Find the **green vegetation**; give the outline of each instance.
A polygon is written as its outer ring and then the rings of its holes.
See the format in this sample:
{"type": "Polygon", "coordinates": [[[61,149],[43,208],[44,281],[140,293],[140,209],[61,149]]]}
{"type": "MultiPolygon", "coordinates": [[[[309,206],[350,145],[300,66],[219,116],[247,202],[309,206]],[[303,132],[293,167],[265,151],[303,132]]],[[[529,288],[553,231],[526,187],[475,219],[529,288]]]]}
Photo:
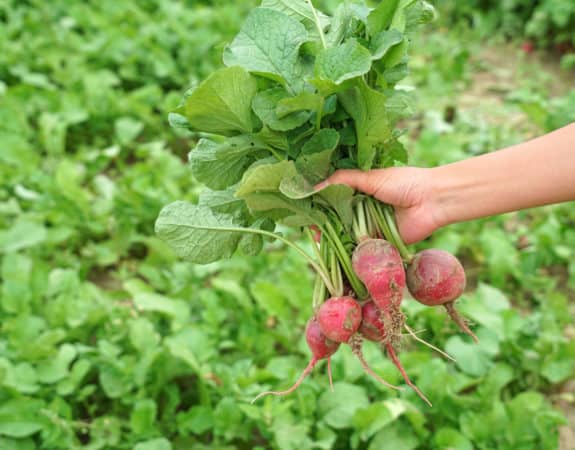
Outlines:
{"type": "MultiPolygon", "coordinates": [[[[332,360],[336,394],[331,395],[323,362],[292,397],[248,403],[258,393],[295,379],[310,357],[303,335],[313,294],[313,275],[299,254],[280,243],[266,243],[266,252],[256,256],[241,255],[204,266],[183,262],[154,234],[154,223],[163,205],[179,199],[196,202],[202,189],[186,164],[188,150],[200,136],[168,127],[168,113],[179,104],[183,92],[222,66],[219,56],[256,2],[219,0],[210,2],[134,1],[8,0],[0,4],[0,426],[0,448],[13,449],[322,449],[557,449],[558,427],[567,422],[557,403],[574,402],[566,383],[575,377],[575,344],[573,325],[575,297],[575,206],[568,204],[450,226],[417,248],[440,247],[462,257],[471,285],[457,305],[473,322],[482,344],[475,346],[445,319],[445,313],[406,300],[404,306],[413,330],[457,358],[457,364],[443,360],[426,348],[407,341],[400,358],[415,383],[435,401],[431,410],[408,389],[397,395],[363,374],[350,349],[342,347],[332,360]]],[[[572,79],[554,65],[520,51],[520,42],[493,46],[483,44],[484,29],[460,24],[445,31],[446,14],[411,43],[411,73],[400,84],[416,87],[415,118],[403,123],[408,132],[401,138],[414,165],[436,165],[491,151],[556,128],[574,119],[575,93],[561,78],[572,79]]],[[[375,345],[365,344],[364,353],[372,368],[393,383],[401,383],[400,375],[375,345]]],[[[311,251],[305,239],[298,244],[311,251]]]]}

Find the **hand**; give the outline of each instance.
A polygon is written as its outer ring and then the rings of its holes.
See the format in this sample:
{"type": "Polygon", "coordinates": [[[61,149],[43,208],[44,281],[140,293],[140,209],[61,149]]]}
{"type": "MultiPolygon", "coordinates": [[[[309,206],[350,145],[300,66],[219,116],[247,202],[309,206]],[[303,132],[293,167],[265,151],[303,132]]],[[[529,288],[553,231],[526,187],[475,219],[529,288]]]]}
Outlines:
{"type": "Polygon", "coordinates": [[[415,243],[425,238],[442,225],[440,212],[434,204],[434,199],[431,178],[431,174],[429,169],[406,167],[397,167],[386,169],[378,169],[365,172],[358,170],[339,170],[324,182],[328,184],[345,184],[356,190],[360,191],[394,207],[395,211],[397,224],[402,238],[406,244],[415,243]]]}

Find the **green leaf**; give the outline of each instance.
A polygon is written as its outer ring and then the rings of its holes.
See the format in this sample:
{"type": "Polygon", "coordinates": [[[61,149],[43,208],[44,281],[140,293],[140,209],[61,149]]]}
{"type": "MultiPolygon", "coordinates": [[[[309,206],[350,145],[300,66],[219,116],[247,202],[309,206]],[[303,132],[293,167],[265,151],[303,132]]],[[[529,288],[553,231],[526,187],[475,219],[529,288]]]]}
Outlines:
{"type": "Polygon", "coordinates": [[[157,235],[170,245],[179,257],[198,264],[207,264],[221,259],[228,258],[234,253],[241,238],[241,231],[234,231],[238,228],[232,216],[213,212],[210,208],[203,206],[197,206],[187,202],[179,201],[170,204],[163,208],[156,222],[155,227],[157,235]]]}
{"type": "Polygon", "coordinates": [[[339,4],[333,16],[328,33],[326,35],[326,43],[327,47],[335,47],[342,43],[350,32],[354,17],[354,12],[351,6],[346,2],[339,4]]]}
{"type": "Polygon", "coordinates": [[[376,8],[370,12],[367,22],[368,33],[373,36],[389,27],[396,12],[397,11],[400,0],[383,0],[376,8]]]}
{"type": "Polygon", "coordinates": [[[339,142],[339,135],[337,131],[333,129],[326,128],[319,131],[310,138],[304,145],[295,163],[296,168],[310,183],[315,184],[325,179],[330,173],[332,156],[339,142]]]}
{"type": "Polygon", "coordinates": [[[354,190],[348,186],[344,185],[330,185],[319,192],[319,197],[334,209],[338,214],[344,226],[349,230],[351,228],[353,217],[353,204],[354,190]]]}
{"type": "Polygon", "coordinates": [[[36,246],[44,242],[47,236],[46,228],[42,225],[28,220],[24,218],[20,218],[7,231],[0,231],[0,253],[12,252],[36,246]]]}
{"type": "Polygon", "coordinates": [[[394,422],[394,423],[385,428],[376,434],[376,435],[370,443],[368,450],[378,450],[386,448],[397,450],[413,450],[419,447],[420,442],[418,438],[411,429],[399,422],[394,422]]]}
{"type": "Polygon", "coordinates": [[[36,445],[31,438],[21,439],[15,439],[0,437],[0,450],[36,450],[36,445]]]}
{"type": "Polygon", "coordinates": [[[246,203],[252,212],[275,212],[274,216],[278,221],[282,218],[284,223],[289,223],[293,226],[303,226],[313,224],[320,224],[324,222],[325,216],[319,211],[313,209],[310,200],[296,200],[288,198],[278,192],[270,192],[266,193],[262,192],[260,193],[253,193],[245,197],[246,203]]]}
{"type": "Polygon", "coordinates": [[[391,30],[383,31],[374,36],[369,45],[373,60],[378,60],[384,57],[388,52],[392,48],[402,42],[404,38],[401,32],[397,30],[393,29],[391,30]]]}
{"type": "Polygon", "coordinates": [[[208,139],[201,139],[189,155],[189,159],[193,174],[197,180],[214,190],[222,190],[240,181],[244,172],[254,161],[260,151],[265,148],[265,144],[251,136],[244,135],[226,139],[224,142],[218,143],[208,139]]]}
{"type": "Polygon", "coordinates": [[[216,71],[185,99],[185,115],[192,128],[202,132],[225,135],[237,133],[250,133],[254,127],[252,119],[251,104],[257,90],[257,85],[255,79],[241,67],[228,67],[216,71]]]}
{"type": "Polygon", "coordinates": [[[50,384],[54,383],[68,376],[69,371],[69,367],[77,355],[76,347],[70,344],[63,344],[59,349],[58,354],[54,357],[38,364],[37,371],[39,380],[43,383],[50,384]]]}
{"type": "Polygon", "coordinates": [[[285,177],[281,182],[279,188],[281,193],[287,197],[293,199],[302,199],[310,197],[319,191],[314,189],[314,186],[301,174],[298,173],[294,175],[289,177],[285,177]]]}
{"type": "Polygon", "coordinates": [[[282,118],[295,112],[302,111],[317,111],[321,107],[323,99],[318,93],[303,92],[293,97],[286,97],[279,100],[275,111],[278,118],[282,118]]]}
{"type": "Polygon", "coordinates": [[[32,292],[31,285],[33,266],[32,260],[26,256],[16,253],[9,253],[3,257],[2,266],[2,273],[1,299],[2,309],[7,312],[15,313],[28,311],[30,307],[29,304],[32,299],[32,292]]]}
{"type": "Polygon", "coordinates": [[[453,336],[445,343],[445,351],[456,359],[457,366],[464,372],[473,376],[482,376],[486,374],[493,364],[490,359],[490,357],[480,350],[477,345],[463,340],[460,336],[453,336]]]}
{"type": "Polygon", "coordinates": [[[334,393],[326,391],[319,397],[319,412],[323,418],[323,421],[333,428],[340,429],[348,428],[353,426],[353,418],[357,411],[369,407],[369,400],[363,387],[343,382],[338,382],[334,384],[334,393]]]}
{"type": "Polygon", "coordinates": [[[279,131],[288,131],[296,128],[304,124],[309,119],[310,115],[307,111],[296,112],[279,117],[276,110],[280,101],[290,97],[288,93],[282,88],[274,88],[265,91],[259,92],[254,99],[252,105],[253,110],[260,120],[272,130],[279,131]]]}
{"type": "Polygon", "coordinates": [[[137,138],[144,128],[144,123],[131,117],[119,117],[115,122],[114,126],[116,135],[120,143],[124,145],[128,144],[137,138]]]}
{"type": "Polygon", "coordinates": [[[137,443],[133,448],[133,450],[172,450],[172,444],[167,439],[163,438],[156,438],[154,439],[145,441],[137,443]]]}
{"type": "Polygon", "coordinates": [[[338,85],[346,81],[363,75],[369,72],[371,68],[371,55],[369,51],[355,40],[352,39],[337,47],[329,48],[322,51],[317,57],[315,64],[315,74],[319,79],[330,81],[338,85]]]}
{"type": "Polygon", "coordinates": [[[377,153],[381,148],[383,144],[391,139],[392,134],[386,108],[386,97],[379,92],[371,89],[362,79],[354,88],[338,94],[338,98],[346,111],[354,120],[358,142],[357,155],[357,163],[360,169],[365,170],[371,169],[374,160],[377,153]]]}
{"type": "Polygon", "coordinates": [[[371,404],[366,409],[358,410],[353,417],[353,422],[354,430],[360,433],[362,440],[368,440],[376,433],[399,418],[403,414],[407,411],[407,407],[404,401],[397,399],[391,399],[383,402],[371,404]]]}
{"type": "Polygon", "coordinates": [[[132,295],[134,304],[139,311],[151,311],[164,314],[174,319],[178,319],[184,322],[189,317],[189,308],[185,301],[171,298],[152,292],[138,292],[133,289],[126,288],[132,295]]]}
{"type": "Polygon", "coordinates": [[[455,429],[451,428],[440,428],[435,434],[433,439],[435,444],[438,448],[442,448],[456,450],[473,450],[473,446],[472,442],[468,440],[465,436],[455,429]]]}
{"type": "Polygon", "coordinates": [[[43,421],[40,412],[46,405],[43,401],[25,397],[15,399],[10,399],[4,400],[0,406],[0,436],[5,436],[19,438],[30,436],[43,429],[43,421]]]}
{"type": "MultiPolygon", "coordinates": [[[[270,129],[264,126],[260,132],[256,134],[256,137],[266,144],[272,147],[285,151],[289,151],[289,145],[287,137],[285,133],[277,132],[270,129]]],[[[281,118],[280,114],[277,116],[281,118]]]]}
{"type": "Polygon", "coordinates": [[[245,174],[236,192],[237,198],[244,198],[248,195],[257,192],[271,192],[278,191],[281,183],[284,178],[289,178],[297,174],[293,161],[282,161],[271,164],[262,164],[248,170],[245,174]]]}
{"type": "Polygon", "coordinates": [[[142,399],[135,402],[130,417],[130,426],[133,432],[137,434],[143,434],[148,433],[155,428],[155,423],[157,411],[157,406],[155,401],[151,399],[142,399]]]}
{"type": "Polygon", "coordinates": [[[316,15],[322,29],[326,27],[329,23],[329,17],[328,17],[313,7],[312,3],[306,0],[263,0],[261,6],[262,7],[273,9],[300,21],[307,29],[311,40],[315,40],[319,41],[320,38],[316,23],[316,15]]]}
{"type": "Polygon", "coordinates": [[[228,66],[238,65],[252,72],[269,78],[282,84],[293,93],[300,92],[303,85],[304,68],[299,58],[299,50],[302,44],[308,40],[308,34],[305,27],[297,20],[280,12],[266,8],[255,8],[246,18],[239,33],[231,44],[224,50],[224,63],[228,66]]]}
{"type": "Polygon", "coordinates": [[[129,322],[129,335],[132,346],[142,353],[144,353],[158,346],[160,340],[160,336],[156,331],[154,325],[146,317],[139,317],[129,322]]]}
{"type": "Polygon", "coordinates": [[[201,373],[201,365],[213,357],[217,348],[205,332],[197,327],[193,327],[189,326],[181,331],[165,340],[166,346],[174,357],[179,358],[185,362],[197,373],[201,373]]]}
{"type": "Polygon", "coordinates": [[[381,148],[378,156],[377,167],[381,168],[390,167],[397,164],[395,163],[406,164],[408,160],[408,156],[407,151],[401,142],[395,139],[393,139],[385,143],[381,148]]]}
{"type": "Polygon", "coordinates": [[[198,205],[208,207],[215,212],[234,216],[239,222],[243,223],[247,222],[249,216],[249,212],[243,200],[236,197],[235,194],[236,187],[231,187],[227,189],[215,191],[208,189],[204,189],[200,194],[198,202],[198,205]]]}

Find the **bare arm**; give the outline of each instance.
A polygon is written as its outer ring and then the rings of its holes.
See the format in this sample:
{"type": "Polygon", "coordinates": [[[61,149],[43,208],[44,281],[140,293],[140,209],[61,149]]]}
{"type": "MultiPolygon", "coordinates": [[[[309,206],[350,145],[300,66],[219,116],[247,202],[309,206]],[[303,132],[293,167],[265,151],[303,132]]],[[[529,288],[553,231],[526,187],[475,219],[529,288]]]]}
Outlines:
{"type": "Polygon", "coordinates": [[[575,123],[561,129],[530,141],[495,152],[444,166],[431,169],[432,184],[435,190],[434,201],[439,212],[439,225],[444,225],[512,211],[550,204],[575,200],[575,123]]]}
{"type": "Polygon", "coordinates": [[[327,180],[328,184],[346,184],[394,206],[401,235],[407,243],[416,242],[428,236],[436,229],[449,224],[532,207],[575,200],[575,123],[556,131],[530,141],[495,152],[432,169],[424,169],[411,167],[383,169],[362,172],[358,170],[339,170],[327,180]]]}

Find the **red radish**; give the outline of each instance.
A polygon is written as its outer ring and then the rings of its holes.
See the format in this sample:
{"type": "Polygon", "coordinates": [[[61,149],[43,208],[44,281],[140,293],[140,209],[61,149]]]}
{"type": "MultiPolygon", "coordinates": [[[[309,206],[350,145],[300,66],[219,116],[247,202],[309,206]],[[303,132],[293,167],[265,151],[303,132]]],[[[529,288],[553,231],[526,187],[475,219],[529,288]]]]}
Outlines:
{"type": "Polygon", "coordinates": [[[454,307],[454,302],[464,291],[466,284],[466,278],[464,269],[459,260],[448,252],[438,249],[428,249],[417,254],[412,260],[407,270],[407,285],[412,296],[419,302],[428,306],[436,306],[443,305],[454,322],[466,333],[472,337],[474,341],[478,342],[476,335],[470,330],[467,324],[454,307]]]}
{"type": "Polygon", "coordinates": [[[422,399],[430,406],[433,406],[427,398],[410,379],[397,356],[394,348],[390,341],[386,337],[386,331],[384,323],[381,318],[382,312],[377,307],[374,302],[370,301],[364,304],[362,308],[362,323],[360,327],[360,333],[367,339],[376,342],[380,342],[387,352],[393,363],[399,370],[407,385],[411,387],[418,395],[422,399]]]}
{"type": "Polygon", "coordinates": [[[330,339],[337,342],[348,343],[365,371],[378,381],[386,386],[395,389],[399,389],[377,375],[369,366],[365,360],[361,348],[361,337],[356,333],[361,323],[361,307],[357,301],[351,297],[335,297],[329,299],[321,305],[317,314],[319,325],[323,333],[330,339]]]}
{"type": "Polygon", "coordinates": [[[366,287],[373,301],[378,308],[382,312],[386,331],[386,339],[395,344],[398,340],[405,322],[405,318],[400,307],[406,283],[406,277],[402,259],[398,250],[388,241],[381,239],[367,239],[360,243],[353,252],[352,263],[354,271],[366,287]]]}
{"type": "Polygon", "coordinates": [[[333,297],[324,302],[320,307],[317,314],[320,329],[327,338],[339,343],[346,343],[355,334],[359,327],[361,322],[361,307],[357,301],[351,297],[333,297]]]}
{"type": "Polygon", "coordinates": [[[321,230],[315,225],[310,225],[310,229],[313,233],[313,238],[316,243],[320,243],[321,239],[321,230]]]}
{"type": "Polygon", "coordinates": [[[306,339],[308,346],[312,352],[312,358],[307,366],[292,387],[284,391],[270,391],[262,392],[251,401],[253,403],[263,396],[270,395],[280,396],[287,395],[295,391],[306,377],[311,373],[317,362],[323,359],[327,359],[328,363],[328,374],[331,387],[333,391],[333,386],[331,370],[331,357],[338,349],[340,344],[329,339],[323,334],[316,319],[313,318],[308,321],[306,328],[306,339]]]}
{"type": "Polygon", "coordinates": [[[365,285],[375,303],[381,310],[386,311],[392,308],[399,308],[406,283],[406,276],[401,256],[398,250],[388,241],[381,239],[367,239],[360,243],[353,252],[352,261],[353,268],[358,277],[365,285]]]}

